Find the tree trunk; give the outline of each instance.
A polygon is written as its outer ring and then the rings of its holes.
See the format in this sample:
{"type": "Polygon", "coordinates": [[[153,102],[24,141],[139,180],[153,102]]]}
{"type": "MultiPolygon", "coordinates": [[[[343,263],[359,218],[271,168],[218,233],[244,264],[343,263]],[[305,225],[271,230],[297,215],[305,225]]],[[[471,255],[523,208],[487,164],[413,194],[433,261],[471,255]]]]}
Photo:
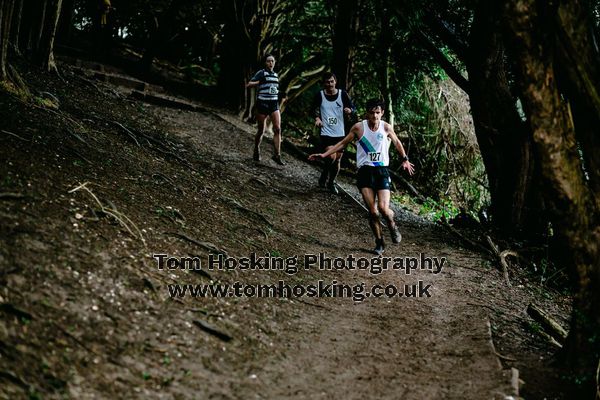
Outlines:
{"type": "MultiPolygon", "coordinates": [[[[557,55],[552,50],[557,48],[556,37],[546,22],[554,20],[556,12],[545,3],[534,0],[512,0],[507,3],[505,16],[509,38],[514,44],[518,62],[525,109],[533,132],[534,144],[539,159],[546,197],[556,239],[564,244],[566,251],[562,261],[566,263],[576,278],[577,290],[574,300],[571,327],[563,355],[574,376],[573,380],[578,383],[580,391],[576,398],[594,398],[596,384],[594,380],[600,354],[600,228],[598,208],[594,199],[595,194],[583,171],[583,167],[570,110],[558,88],[555,67],[556,59],[561,59],[560,48],[557,55]]],[[[591,43],[566,43],[582,49],[591,43]]],[[[577,21],[577,14],[571,14],[569,20],[577,21]]],[[[566,27],[561,21],[560,28],[566,27]]],[[[600,152],[597,146],[593,151],[600,152]]]]}
{"type": "Polygon", "coordinates": [[[57,26],[60,15],[62,0],[53,0],[46,6],[45,21],[42,30],[42,34],[37,53],[36,59],[38,64],[47,71],[56,71],[57,69],[54,59],[54,52],[53,52],[57,26]]]}
{"type": "Polygon", "coordinates": [[[0,80],[6,80],[7,76],[7,68],[8,48],[10,37],[12,16],[13,12],[14,1],[10,0],[4,0],[0,2],[0,80]]]}
{"type": "Polygon", "coordinates": [[[242,107],[246,104],[246,91],[244,85],[251,76],[258,51],[256,42],[252,40],[248,27],[250,18],[244,14],[244,9],[255,9],[245,4],[245,0],[231,0],[223,3],[223,15],[227,17],[223,30],[223,39],[220,46],[221,61],[218,83],[219,100],[236,111],[247,109],[247,114],[251,113],[248,107],[242,107]]]}
{"type": "MultiPolygon", "coordinates": [[[[532,182],[537,177],[531,145],[532,138],[529,128],[521,119],[516,106],[516,100],[511,92],[507,77],[504,50],[501,34],[502,30],[497,17],[501,7],[482,0],[476,4],[468,46],[463,44],[445,25],[429,12],[425,18],[430,29],[438,34],[441,40],[459,56],[467,68],[469,80],[450,62],[446,56],[421,29],[417,28],[413,31],[417,38],[453,81],[469,95],[476,136],[487,174],[491,199],[491,208],[492,222],[506,233],[534,236],[546,230],[545,220],[542,214],[541,200],[531,188],[535,186],[532,182]]],[[[409,25],[413,22],[404,15],[410,4],[406,2],[400,4],[394,3],[393,7],[401,18],[409,25]]]]}
{"type": "Polygon", "coordinates": [[[567,97],[571,106],[576,133],[585,162],[584,166],[591,185],[596,207],[600,210],[600,154],[597,150],[600,146],[600,137],[597,133],[600,122],[600,55],[597,48],[587,45],[591,43],[600,43],[599,38],[595,34],[590,16],[591,12],[581,0],[566,1],[559,1],[558,10],[556,14],[557,66],[557,81],[560,89],[567,97]]]}
{"type": "Polygon", "coordinates": [[[17,0],[13,17],[13,23],[12,32],[10,40],[15,53],[20,54],[20,48],[19,43],[21,23],[22,18],[23,6],[23,0],[17,0]]]}
{"type": "Polygon", "coordinates": [[[47,0],[31,0],[27,5],[23,4],[21,19],[20,36],[19,41],[21,52],[26,54],[28,56],[37,57],[38,49],[46,18],[45,17],[47,5],[47,0]]]}
{"type": "Polygon", "coordinates": [[[351,78],[352,62],[354,51],[354,45],[357,32],[358,24],[357,12],[358,8],[358,0],[338,0],[337,3],[332,42],[333,49],[332,70],[336,75],[337,79],[338,87],[351,91],[352,85],[351,78]]]}
{"type": "Polygon", "coordinates": [[[0,81],[5,81],[7,77],[7,64],[5,52],[1,50],[5,47],[4,46],[5,42],[8,42],[8,38],[4,34],[4,28],[5,20],[4,22],[5,11],[4,11],[6,0],[0,0],[0,81]]]}
{"type": "Polygon", "coordinates": [[[532,214],[539,209],[531,192],[534,161],[531,146],[531,131],[521,119],[516,108],[515,99],[510,90],[506,72],[505,53],[501,35],[502,31],[497,15],[500,9],[485,1],[480,1],[475,12],[470,34],[469,56],[466,61],[470,85],[469,93],[476,135],[487,173],[491,198],[491,212],[494,224],[507,233],[514,233],[526,228],[535,232],[543,231],[539,217],[532,214]]]}
{"type": "Polygon", "coordinates": [[[381,83],[381,91],[385,107],[385,118],[390,125],[394,126],[394,121],[393,100],[390,81],[391,81],[392,53],[392,37],[387,30],[390,25],[390,18],[389,13],[383,5],[381,8],[383,12],[380,16],[382,23],[379,35],[380,55],[382,62],[382,66],[380,75],[381,83]]]}
{"type": "Polygon", "coordinates": [[[59,26],[57,32],[57,40],[59,43],[66,44],[71,42],[73,31],[73,22],[74,4],[74,0],[63,0],[62,8],[59,21],[59,26]]]}
{"type": "Polygon", "coordinates": [[[35,3],[39,3],[40,7],[37,22],[34,21],[32,28],[32,48],[33,52],[37,54],[40,49],[40,44],[44,33],[44,29],[47,20],[46,16],[48,7],[48,2],[52,0],[39,0],[35,3]]]}

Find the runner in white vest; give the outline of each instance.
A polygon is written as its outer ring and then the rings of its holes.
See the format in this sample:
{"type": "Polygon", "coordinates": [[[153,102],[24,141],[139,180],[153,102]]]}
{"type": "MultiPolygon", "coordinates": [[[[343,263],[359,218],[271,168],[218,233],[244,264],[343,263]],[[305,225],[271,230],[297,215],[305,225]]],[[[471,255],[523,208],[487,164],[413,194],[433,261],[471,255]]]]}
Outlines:
{"type": "Polygon", "coordinates": [[[357,186],[370,213],[369,222],[375,237],[376,245],[374,252],[379,255],[383,254],[385,246],[380,223],[379,212],[383,215],[390,230],[392,242],[398,244],[401,240],[401,235],[394,219],[394,212],[389,208],[390,194],[390,177],[388,168],[389,162],[389,146],[391,141],[402,157],[402,166],[411,176],[414,172],[414,165],[408,161],[408,157],[392,126],[381,119],[384,113],[384,103],[378,99],[372,99],[367,102],[367,119],[355,124],[344,138],[324,153],[312,154],[308,159],[325,158],[336,152],[344,149],[351,141],[356,140],[357,150],[357,186]]]}
{"type": "MultiPolygon", "coordinates": [[[[325,72],[322,77],[323,90],[318,92],[313,102],[313,106],[315,115],[315,126],[320,128],[320,151],[324,152],[334,145],[344,137],[346,133],[345,124],[345,115],[350,115],[355,113],[355,108],[347,92],[336,87],[337,80],[335,75],[330,72],[325,72]]],[[[319,181],[319,187],[327,187],[333,193],[337,195],[338,191],[335,184],[335,180],[340,170],[341,160],[343,153],[343,149],[325,159],[324,166],[319,181]]]]}

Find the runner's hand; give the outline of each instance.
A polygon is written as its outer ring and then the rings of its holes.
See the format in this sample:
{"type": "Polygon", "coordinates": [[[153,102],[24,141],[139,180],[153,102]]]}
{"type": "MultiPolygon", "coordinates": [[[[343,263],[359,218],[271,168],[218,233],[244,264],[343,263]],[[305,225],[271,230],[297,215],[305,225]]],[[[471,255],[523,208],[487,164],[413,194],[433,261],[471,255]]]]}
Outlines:
{"type": "Polygon", "coordinates": [[[413,165],[409,160],[405,161],[401,164],[402,168],[406,170],[409,174],[409,175],[413,175],[415,170],[414,167],[414,163],[413,165]]]}

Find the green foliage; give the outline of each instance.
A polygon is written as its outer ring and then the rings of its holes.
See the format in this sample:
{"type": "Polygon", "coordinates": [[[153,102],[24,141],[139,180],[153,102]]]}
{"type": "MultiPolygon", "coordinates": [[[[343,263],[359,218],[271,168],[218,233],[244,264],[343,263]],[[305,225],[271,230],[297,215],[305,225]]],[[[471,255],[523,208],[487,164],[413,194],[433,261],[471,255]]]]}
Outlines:
{"type": "Polygon", "coordinates": [[[489,204],[489,195],[484,165],[479,152],[473,128],[468,100],[465,94],[447,79],[437,81],[422,75],[415,78],[407,87],[404,96],[398,100],[396,109],[397,123],[408,138],[407,148],[411,161],[416,165],[417,173],[414,179],[435,201],[443,203],[449,201],[456,208],[462,208],[473,214],[489,204]]]}
{"type": "Polygon", "coordinates": [[[440,199],[438,202],[430,198],[427,198],[425,202],[421,206],[419,213],[429,218],[434,221],[446,220],[446,221],[456,216],[459,212],[458,208],[454,205],[451,199],[447,198],[440,199]]]}

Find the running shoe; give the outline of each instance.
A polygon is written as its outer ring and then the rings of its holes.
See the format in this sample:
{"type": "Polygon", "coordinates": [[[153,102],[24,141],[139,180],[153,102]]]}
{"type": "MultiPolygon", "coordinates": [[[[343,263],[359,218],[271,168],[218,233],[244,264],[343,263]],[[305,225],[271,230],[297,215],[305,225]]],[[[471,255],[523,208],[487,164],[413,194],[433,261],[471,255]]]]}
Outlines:
{"type": "Polygon", "coordinates": [[[382,255],[384,252],[385,247],[384,244],[384,240],[382,239],[376,239],[376,246],[374,250],[374,253],[378,255],[382,255]]]}
{"type": "Polygon", "coordinates": [[[282,160],[280,155],[276,154],[272,156],[272,160],[276,163],[280,165],[285,165],[285,164],[282,160]]]}
{"type": "Polygon", "coordinates": [[[329,192],[331,192],[333,194],[339,194],[339,192],[335,183],[336,182],[333,182],[329,184],[328,187],[329,192]]]}
{"type": "Polygon", "coordinates": [[[395,226],[389,228],[392,241],[395,244],[397,244],[401,242],[402,238],[401,234],[396,224],[395,226]]]}

